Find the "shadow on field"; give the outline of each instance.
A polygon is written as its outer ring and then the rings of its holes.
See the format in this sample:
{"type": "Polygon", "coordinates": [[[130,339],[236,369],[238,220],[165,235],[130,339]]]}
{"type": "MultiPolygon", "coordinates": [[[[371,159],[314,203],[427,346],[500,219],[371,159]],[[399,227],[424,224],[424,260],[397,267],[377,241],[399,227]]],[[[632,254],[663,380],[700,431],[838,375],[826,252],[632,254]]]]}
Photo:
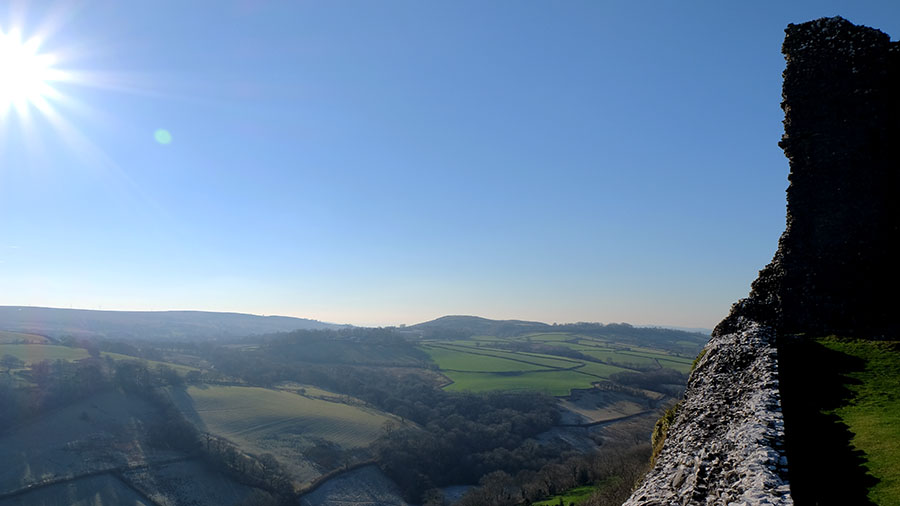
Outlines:
{"type": "Polygon", "coordinates": [[[878,479],[866,473],[864,452],[853,449],[850,442],[853,435],[835,414],[823,414],[848,403],[854,394],[845,386],[858,382],[846,376],[850,373],[863,370],[865,361],[830,349],[811,339],[788,336],[779,340],[779,370],[790,486],[795,503],[799,506],[814,505],[874,505],[867,497],[868,489],[878,483],[878,479]]]}
{"type": "MultiPolygon", "coordinates": [[[[172,386],[169,390],[169,395],[173,402],[186,419],[202,432],[207,432],[208,430],[205,423],[200,416],[196,409],[194,399],[188,394],[186,386],[172,386]]],[[[202,389],[209,388],[205,385],[201,385],[202,389]]]]}

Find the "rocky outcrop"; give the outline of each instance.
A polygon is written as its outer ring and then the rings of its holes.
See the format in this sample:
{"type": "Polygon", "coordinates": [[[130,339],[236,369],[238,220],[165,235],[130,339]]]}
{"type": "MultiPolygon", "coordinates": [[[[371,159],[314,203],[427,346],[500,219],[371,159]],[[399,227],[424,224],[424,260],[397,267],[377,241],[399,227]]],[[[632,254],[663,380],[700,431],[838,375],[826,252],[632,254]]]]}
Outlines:
{"type": "Polygon", "coordinates": [[[654,467],[625,505],[658,506],[697,504],[736,505],[793,505],[788,483],[778,377],[777,339],[790,334],[839,334],[874,337],[900,333],[900,322],[889,294],[900,285],[900,146],[900,46],[882,32],[835,17],[788,26],[783,49],[786,60],[783,95],[785,133],[780,144],[790,162],[786,228],[772,262],[761,271],[748,298],[739,301],[718,326],[690,378],[685,397],[654,467]]]}
{"type": "Polygon", "coordinates": [[[624,505],[631,506],[710,504],[793,505],[785,476],[787,463],[782,449],[783,429],[778,388],[776,354],[773,329],[742,319],[739,331],[714,337],[707,346],[690,378],[684,399],[652,473],[646,477],[639,488],[624,505]]]}

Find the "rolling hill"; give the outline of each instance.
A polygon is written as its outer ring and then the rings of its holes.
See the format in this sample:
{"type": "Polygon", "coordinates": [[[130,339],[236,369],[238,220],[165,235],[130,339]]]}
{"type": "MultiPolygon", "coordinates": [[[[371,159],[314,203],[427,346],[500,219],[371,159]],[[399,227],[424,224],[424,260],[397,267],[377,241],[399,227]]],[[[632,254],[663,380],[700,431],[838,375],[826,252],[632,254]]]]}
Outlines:
{"type": "Polygon", "coordinates": [[[285,332],[301,329],[332,329],[342,326],[309,319],[278,316],[262,316],[249,314],[196,311],[106,311],[18,306],[0,306],[0,330],[42,335],[54,338],[69,336],[84,338],[98,338],[136,340],[217,340],[270,333],[285,332]]]}

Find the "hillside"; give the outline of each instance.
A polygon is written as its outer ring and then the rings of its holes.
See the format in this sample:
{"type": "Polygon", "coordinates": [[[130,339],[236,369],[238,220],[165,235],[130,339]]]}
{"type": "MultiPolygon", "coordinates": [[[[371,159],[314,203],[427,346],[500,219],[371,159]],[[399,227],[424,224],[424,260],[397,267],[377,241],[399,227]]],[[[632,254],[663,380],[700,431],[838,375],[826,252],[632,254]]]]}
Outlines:
{"type": "Polygon", "coordinates": [[[281,463],[299,488],[307,486],[322,475],[343,465],[349,465],[373,458],[365,449],[378,438],[387,421],[400,421],[385,413],[340,401],[336,394],[301,385],[294,386],[290,391],[251,387],[198,385],[185,388],[171,388],[170,393],[177,407],[203,432],[222,437],[234,443],[244,451],[256,455],[271,454],[281,463]]]}
{"type": "Polygon", "coordinates": [[[94,395],[54,411],[39,419],[4,432],[0,438],[0,458],[5,464],[0,468],[0,505],[31,504],[40,505],[70,504],[99,506],[120,504],[171,505],[181,504],[212,505],[249,496],[251,489],[233,481],[212,469],[194,456],[178,451],[161,448],[154,440],[151,428],[162,422],[162,414],[153,406],[138,396],[117,391],[109,391],[94,395]],[[187,473],[192,477],[189,481],[183,478],[187,473]]]}
{"type": "Polygon", "coordinates": [[[654,345],[676,352],[694,353],[708,341],[710,336],[701,332],[662,327],[635,326],[627,323],[612,323],[608,324],[584,322],[557,324],[517,320],[495,320],[474,316],[449,315],[433,320],[405,327],[405,331],[429,339],[456,339],[477,336],[512,337],[540,333],[566,333],[575,334],[613,341],[632,343],[636,345],[654,345]]]}
{"type": "Polygon", "coordinates": [[[467,337],[473,335],[482,335],[505,336],[518,335],[530,332],[537,332],[549,330],[551,326],[545,323],[519,320],[493,320],[476,316],[458,315],[448,315],[429,321],[405,327],[409,330],[421,332],[434,337],[445,336],[460,336],[467,337]]]}
{"type": "Polygon", "coordinates": [[[217,340],[302,329],[329,329],[341,326],[308,319],[278,316],[262,316],[246,314],[197,311],[105,311],[17,306],[0,306],[0,330],[33,334],[57,338],[65,336],[131,340],[217,340]]]}

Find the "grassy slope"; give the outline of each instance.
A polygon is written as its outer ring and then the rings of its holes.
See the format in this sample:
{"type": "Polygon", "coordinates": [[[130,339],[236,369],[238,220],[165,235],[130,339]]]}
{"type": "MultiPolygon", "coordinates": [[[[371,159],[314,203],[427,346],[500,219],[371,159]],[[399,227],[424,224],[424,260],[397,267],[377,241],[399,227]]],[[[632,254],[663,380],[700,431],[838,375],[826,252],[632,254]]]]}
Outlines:
{"type": "Polygon", "coordinates": [[[617,365],[633,364],[632,367],[653,367],[661,365],[685,372],[690,371],[691,359],[669,354],[663,351],[650,348],[623,347],[607,340],[566,333],[555,332],[531,334],[513,338],[500,338],[488,336],[478,336],[468,340],[438,341],[426,341],[421,346],[454,383],[445,388],[450,391],[535,390],[560,396],[567,395],[575,388],[590,388],[592,382],[608,379],[611,374],[628,370],[617,365]],[[579,359],[504,349],[498,347],[518,342],[568,348],[616,365],[600,363],[579,359]]]}
{"type": "Polygon", "coordinates": [[[173,391],[173,400],[201,429],[224,437],[234,442],[243,450],[254,454],[271,453],[286,466],[299,483],[307,483],[321,474],[304,458],[304,451],[323,441],[336,445],[343,451],[366,447],[378,437],[385,423],[393,418],[379,412],[345,404],[307,397],[284,391],[252,387],[222,386],[191,386],[185,391],[173,391]]]}
{"type": "Polygon", "coordinates": [[[27,364],[29,364],[46,360],[54,361],[58,359],[69,361],[83,359],[89,356],[85,349],[53,345],[25,344],[0,344],[0,356],[8,354],[18,357],[27,364]]]}
{"type": "MultiPolygon", "coordinates": [[[[449,370],[479,372],[503,372],[549,370],[550,367],[516,361],[498,356],[490,356],[474,354],[461,350],[427,345],[422,347],[442,370],[449,370]]],[[[483,352],[488,355],[488,349],[483,352]]]]}
{"type": "Polygon", "coordinates": [[[15,332],[5,331],[0,330],[0,343],[33,343],[38,344],[50,342],[48,338],[39,335],[15,332]]]}
{"type": "Polygon", "coordinates": [[[846,374],[851,379],[845,385],[853,393],[851,400],[833,411],[846,424],[854,435],[851,442],[859,450],[864,452],[867,461],[865,465],[879,481],[870,491],[869,499],[880,505],[900,505],[900,342],[881,342],[839,339],[831,337],[818,340],[828,348],[865,361],[864,370],[846,374]]]}
{"type": "Polygon", "coordinates": [[[560,499],[562,499],[564,506],[568,506],[572,503],[579,504],[587,500],[597,488],[596,486],[583,486],[566,491],[564,494],[557,495],[545,500],[539,501],[532,504],[535,506],[558,506],[560,499]]]}
{"type": "MultiPolygon", "coordinates": [[[[28,365],[45,360],[53,361],[57,360],[72,361],[79,360],[89,357],[88,352],[82,348],[74,348],[65,346],[37,344],[0,344],[0,356],[8,354],[18,357],[28,365]]],[[[152,369],[164,365],[176,370],[183,374],[190,371],[199,369],[193,367],[176,364],[143,359],[131,356],[107,352],[101,352],[101,356],[111,358],[115,360],[138,360],[146,363],[152,369]]]]}
{"type": "Polygon", "coordinates": [[[591,381],[599,381],[599,378],[579,373],[575,371],[554,371],[550,372],[533,372],[516,375],[505,375],[489,373],[447,373],[455,382],[445,388],[449,391],[465,391],[480,392],[502,390],[521,390],[538,391],[558,396],[568,395],[573,388],[591,388],[591,381]]]}

